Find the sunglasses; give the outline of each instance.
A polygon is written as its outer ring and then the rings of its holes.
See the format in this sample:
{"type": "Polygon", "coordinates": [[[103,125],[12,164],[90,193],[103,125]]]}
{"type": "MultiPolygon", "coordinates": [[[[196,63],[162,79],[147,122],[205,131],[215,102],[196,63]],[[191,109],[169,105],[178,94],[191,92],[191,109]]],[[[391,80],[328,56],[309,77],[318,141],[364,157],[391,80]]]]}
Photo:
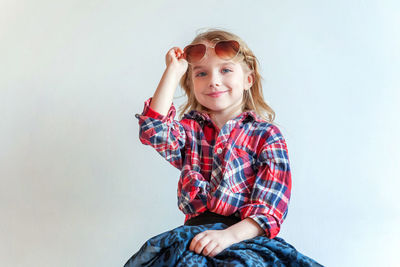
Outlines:
{"type": "MultiPolygon", "coordinates": [[[[214,48],[216,55],[220,58],[225,60],[229,60],[235,58],[239,52],[240,48],[240,44],[234,40],[229,40],[225,41],[220,41],[216,43],[214,47],[209,48],[214,48]]],[[[204,57],[206,53],[207,47],[205,44],[195,44],[191,45],[187,45],[184,49],[183,57],[187,60],[189,64],[192,64],[201,61],[204,57]]]]}

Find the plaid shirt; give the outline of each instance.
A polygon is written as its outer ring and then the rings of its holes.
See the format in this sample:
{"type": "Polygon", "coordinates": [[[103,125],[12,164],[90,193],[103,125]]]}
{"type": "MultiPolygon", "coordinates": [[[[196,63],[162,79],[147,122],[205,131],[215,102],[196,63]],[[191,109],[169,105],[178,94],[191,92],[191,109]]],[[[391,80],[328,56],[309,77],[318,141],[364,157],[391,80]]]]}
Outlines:
{"type": "Polygon", "coordinates": [[[243,219],[250,217],[264,230],[267,237],[273,238],[279,233],[280,227],[287,214],[291,191],[291,175],[287,148],[285,140],[277,127],[261,119],[252,111],[247,111],[230,120],[220,129],[212,122],[208,114],[193,110],[185,114],[181,120],[174,120],[176,111],[173,103],[165,117],[150,108],[151,98],[145,101],[143,113],[134,115],[139,119],[140,132],[138,137],[142,143],[151,146],[169,162],[181,171],[177,192],[178,196],[178,207],[185,215],[185,221],[200,214],[207,210],[223,215],[228,216],[233,214],[243,219]]]}

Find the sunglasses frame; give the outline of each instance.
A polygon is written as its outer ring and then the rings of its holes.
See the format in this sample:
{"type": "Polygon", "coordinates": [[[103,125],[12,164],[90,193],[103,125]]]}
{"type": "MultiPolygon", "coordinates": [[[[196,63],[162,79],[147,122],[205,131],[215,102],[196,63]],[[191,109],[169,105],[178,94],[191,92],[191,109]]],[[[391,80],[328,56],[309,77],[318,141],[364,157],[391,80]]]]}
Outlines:
{"type": "Polygon", "coordinates": [[[203,43],[199,43],[195,44],[187,45],[184,49],[183,57],[188,61],[188,64],[193,65],[193,64],[201,62],[205,57],[207,53],[207,49],[212,48],[214,49],[216,55],[220,58],[224,60],[231,60],[235,58],[241,51],[241,47],[239,42],[235,40],[222,40],[217,42],[216,42],[214,46],[209,46],[203,43]],[[237,44],[238,48],[238,49],[235,55],[232,57],[228,59],[222,58],[219,56],[215,50],[215,47],[222,42],[233,42],[237,44]],[[205,46],[205,51],[202,57],[197,61],[193,62],[189,62],[187,59],[187,55],[186,51],[191,47],[195,46],[199,46],[197,45],[205,46]]]}

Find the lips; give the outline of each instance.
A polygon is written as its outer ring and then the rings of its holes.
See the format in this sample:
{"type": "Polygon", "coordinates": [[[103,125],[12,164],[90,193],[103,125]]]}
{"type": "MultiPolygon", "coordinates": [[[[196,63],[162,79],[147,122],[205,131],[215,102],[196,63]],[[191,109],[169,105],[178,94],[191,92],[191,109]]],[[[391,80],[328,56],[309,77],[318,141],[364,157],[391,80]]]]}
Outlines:
{"type": "Polygon", "coordinates": [[[207,94],[208,96],[213,97],[218,97],[223,94],[227,92],[228,91],[217,91],[219,92],[215,92],[207,94]]]}

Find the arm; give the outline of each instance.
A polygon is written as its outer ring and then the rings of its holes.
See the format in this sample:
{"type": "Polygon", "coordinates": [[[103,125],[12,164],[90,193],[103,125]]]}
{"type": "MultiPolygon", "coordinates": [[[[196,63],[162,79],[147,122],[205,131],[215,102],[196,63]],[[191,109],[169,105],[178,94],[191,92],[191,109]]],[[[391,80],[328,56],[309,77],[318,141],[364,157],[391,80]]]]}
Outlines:
{"type": "Polygon", "coordinates": [[[264,234],[265,233],[263,228],[258,225],[260,224],[257,223],[252,219],[248,217],[233,225],[225,229],[234,239],[233,243],[237,243],[247,239],[250,239],[264,234]]]}
{"type": "Polygon", "coordinates": [[[240,212],[243,219],[248,217],[252,219],[263,229],[266,236],[272,239],[279,233],[281,225],[286,217],[291,193],[291,174],[286,143],[279,131],[276,127],[272,127],[270,135],[263,146],[257,160],[258,169],[252,191],[248,202],[240,208],[240,212]]]}
{"type": "Polygon", "coordinates": [[[179,80],[187,68],[187,62],[183,58],[178,61],[177,57],[180,53],[179,48],[173,48],[168,51],[166,58],[167,67],[155,92],[153,97],[145,101],[145,106],[141,115],[136,114],[136,118],[138,118],[140,127],[139,138],[143,144],[152,146],[168,161],[174,166],[180,169],[182,165],[182,159],[181,150],[185,145],[186,136],[184,128],[179,122],[174,120],[176,111],[172,102],[173,96],[179,80]]]}
{"type": "Polygon", "coordinates": [[[173,97],[178,84],[180,79],[187,70],[188,64],[185,59],[178,59],[178,57],[182,52],[179,48],[175,47],[169,50],[166,56],[166,63],[167,67],[152,98],[152,101],[150,107],[165,117],[172,103],[173,97]]]}

